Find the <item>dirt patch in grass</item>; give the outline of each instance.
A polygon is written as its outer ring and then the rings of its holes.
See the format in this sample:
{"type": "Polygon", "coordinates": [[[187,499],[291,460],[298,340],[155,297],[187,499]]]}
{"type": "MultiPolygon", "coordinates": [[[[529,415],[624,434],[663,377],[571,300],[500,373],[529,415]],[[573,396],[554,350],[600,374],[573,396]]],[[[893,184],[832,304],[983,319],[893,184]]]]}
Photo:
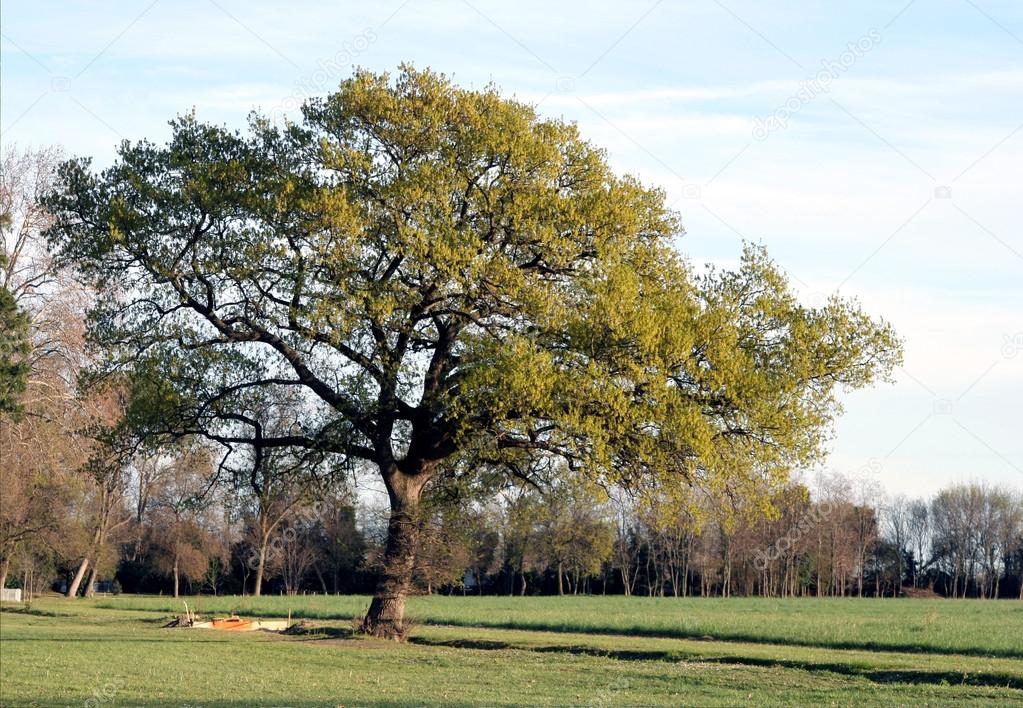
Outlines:
{"type": "Polygon", "coordinates": [[[942,596],[927,588],[918,588],[904,587],[902,591],[903,596],[907,598],[918,599],[944,599],[942,596]]]}
{"type": "Polygon", "coordinates": [[[300,621],[282,632],[270,633],[280,639],[295,641],[309,641],[332,646],[345,646],[365,648],[385,648],[394,644],[390,641],[366,636],[349,627],[323,626],[307,621],[300,621]]]}

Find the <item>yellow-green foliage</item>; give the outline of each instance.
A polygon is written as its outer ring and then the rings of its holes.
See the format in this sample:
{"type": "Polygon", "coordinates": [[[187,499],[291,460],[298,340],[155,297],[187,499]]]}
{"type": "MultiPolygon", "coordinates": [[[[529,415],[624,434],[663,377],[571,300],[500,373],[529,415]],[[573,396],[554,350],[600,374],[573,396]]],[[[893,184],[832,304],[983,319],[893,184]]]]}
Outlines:
{"type": "Polygon", "coordinates": [[[59,222],[52,234],[63,255],[106,287],[93,315],[92,337],[111,353],[111,367],[146,359],[173,380],[179,427],[242,442],[252,432],[237,414],[260,409],[260,400],[278,400],[281,386],[305,386],[301,434],[292,426],[281,441],[398,467],[411,474],[440,469],[536,470],[538,462],[559,457],[601,482],[629,484],[652,480],[672,493],[698,484],[706,493],[766,501],[794,467],[817,461],[838,405],[837,390],[868,385],[896,365],[901,349],[890,327],[865,315],[854,302],[833,299],[821,308],[804,308],[761,248],[747,247],[737,271],[697,274],[672,246],[682,227],[660,191],[611,170],[602,151],[581,138],[575,125],[540,116],[532,106],[502,97],[496,89],[464,90],[438,74],[405,66],[394,76],[359,71],[329,96],[307,104],[301,123],[278,128],[257,115],[244,135],[182,117],[168,146],[125,145],[118,164],[96,176],[80,161],[64,166],[62,190],[48,201],[59,222]]]}

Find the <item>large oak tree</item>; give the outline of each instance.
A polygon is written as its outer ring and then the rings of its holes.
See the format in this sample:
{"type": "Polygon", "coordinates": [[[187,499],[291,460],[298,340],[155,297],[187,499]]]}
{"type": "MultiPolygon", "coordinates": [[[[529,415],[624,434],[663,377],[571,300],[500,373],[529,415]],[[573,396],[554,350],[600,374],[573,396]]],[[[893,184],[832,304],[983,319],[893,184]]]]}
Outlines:
{"type": "Polygon", "coordinates": [[[572,466],[606,484],[660,483],[667,488],[698,484],[714,493],[764,498],[791,470],[820,456],[841,387],[860,387],[888,374],[899,358],[900,346],[889,326],[865,316],[855,303],[834,299],[818,309],[802,307],[762,250],[748,247],[738,270],[697,275],[672,245],[682,229],[660,192],[610,170],[603,152],[582,139],[574,125],[540,116],[528,105],[501,97],[495,89],[463,90],[436,73],[404,67],[394,77],[359,71],[328,98],[307,103],[300,123],[276,126],[255,114],[243,133],[187,118],[175,120],[169,144],[124,143],[114,166],[96,173],[84,159],[67,163],[49,206],[57,220],[52,242],[102,293],[91,317],[91,337],[108,353],[105,370],[155,365],[166,379],[149,422],[151,432],[203,436],[224,446],[225,454],[258,466],[262,456],[316,454],[375,465],[390,496],[391,514],[383,570],[364,628],[381,636],[399,636],[416,550],[422,490],[446,476],[499,473],[534,479],[572,466]],[[267,401],[297,399],[302,414],[290,425],[263,425],[267,401]]]}

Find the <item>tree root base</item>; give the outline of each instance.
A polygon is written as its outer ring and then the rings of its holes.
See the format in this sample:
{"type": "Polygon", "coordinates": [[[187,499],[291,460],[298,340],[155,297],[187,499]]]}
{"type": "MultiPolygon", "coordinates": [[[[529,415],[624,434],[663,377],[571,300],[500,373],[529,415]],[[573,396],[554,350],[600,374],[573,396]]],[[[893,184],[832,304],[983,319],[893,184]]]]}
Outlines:
{"type": "Polygon", "coordinates": [[[407,621],[398,622],[371,618],[367,616],[354,622],[354,628],[357,633],[376,638],[399,642],[405,642],[410,636],[415,624],[407,621]]]}

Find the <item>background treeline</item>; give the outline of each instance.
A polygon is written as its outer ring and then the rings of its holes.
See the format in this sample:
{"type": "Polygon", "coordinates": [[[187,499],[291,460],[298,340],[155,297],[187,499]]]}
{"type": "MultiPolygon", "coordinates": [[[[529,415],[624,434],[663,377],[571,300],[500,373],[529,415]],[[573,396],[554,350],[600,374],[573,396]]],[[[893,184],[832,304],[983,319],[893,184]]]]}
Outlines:
{"type": "MultiPolygon", "coordinates": [[[[386,497],[362,485],[368,478],[357,469],[327,469],[318,457],[270,457],[251,475],[230,470],[209,449],[183,440],[157,449],[126,450],[112,434],[140,396],[159,396],[115,380],[92,386],[85,375],[95,354],[86,347],[84,318],[93,295],[52,259],[43,235],[50,221],[38,198],[51,187],[59,150],[21,151],[11,148],[4,154],[0,197],[3,249],[0,260],[0,516],[0,585],[22,587],[34,593],[53,588],[73,596],[100,591],[183,593],[370,592],[386,532],[386,497]]],[[[416,581],[421,592],[510,594],[611,593],[634,595],[895,595],[912,591],[962,597],[1023,597],[1023,500],[1019,491],[974,484],[952,486],[930,499],[884,498],[875,482],[837,476],[817,478],[811,486],[789,484],[766,505],[721,504],[722,495],[690,490],[681,499],[661,493],[598,488],[563,474],[557,488],[502,486],[475,491],[435,490],[426,507],[416,581]]],[[[283,399],[274,405],[297,417],[301,404],[283,399]]]]}
{"type": "MultiPolygon", "coordinates": [[[[775,511],[710,508],[696,502],[569,484],[542,492],[528,488],[505,489],[487,500],[439,497],[430,503],[423,531],[433,542],[424,544],[415,571],[419,591],[428,593],[557,594],[835,596],[890,596],[934,593],[960,597],[1020,597],[1023,590],[1023,500],[1019,492],[977,484],[952,485],[930,499],[882,498],[874,482],[834,475],[816,479],[812,494],[804,485],[793,484],[774,500],[775,511]]],[[[114,481],[84,471],[52,479],[28,497],[9,497],[12,482],[32,485],[17,466],[4,468],[5,497],[18,503],[3,505],[4,570],[8,585],[81,594],[116,591],[162,593],[369,593],[385,536],[387,512],[377,494],[355,494],[341,483],[331,487],[278,484],[256,490],[216,479],[216,465],[210,457],[187,450],[130,466],[114,481]]],[[[2,444],[10,451],[10,432],[5,432],[2,444]]]]}

